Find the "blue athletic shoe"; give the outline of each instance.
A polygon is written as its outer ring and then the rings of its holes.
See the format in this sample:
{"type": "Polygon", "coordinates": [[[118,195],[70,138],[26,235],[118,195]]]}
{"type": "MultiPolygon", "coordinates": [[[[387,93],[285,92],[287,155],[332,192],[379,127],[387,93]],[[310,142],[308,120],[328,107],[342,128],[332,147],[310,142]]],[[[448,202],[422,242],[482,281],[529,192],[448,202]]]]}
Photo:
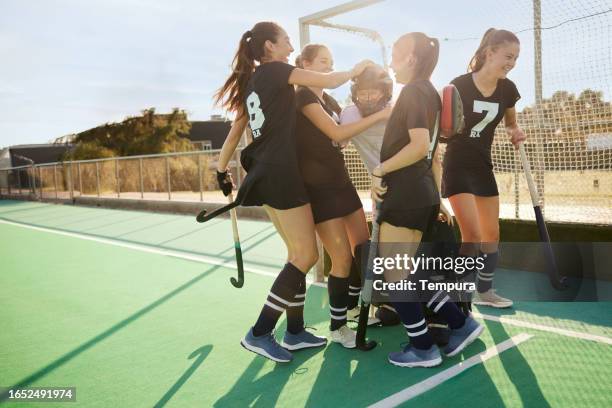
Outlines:
{"type": "Polygon", "coordinates": [[[304,329],[299,334],[293,334],[287,331],[281,344],[285,349],[293,351],[307,348],[318,347],[326,345],[327,341],[326,337],[317,336],[309,332],[304,329]]]}
{"type": "Polygon", "coordinates": [[[449,357],[452,357],[460,352],[477,338],[478,338],[485,328],[477,322],[471,317],[467,317],[463,326],[457,329],[451,330],[448,343],[444,350],[445,354],[449,357]]]}
{"type": "Polygon", "coordinates": [[[290,362],[293,358],[292,354],[279,345],[271,333],[266,334],[258,337],[254,336],[251,328],[246,335],[241,341],[241,345],[246,349],[276,362],[290,362]]]}
{"type": "Polygon", "coordinates": [[[430,349],[426,350],[418,349],[414,347],[408,346],[402,351],[390,353],[388,357],[389,362],[397,366],[404,367],[431,367],[436,366],[442,363],[442,358],[439,350],[437,346],[433,345],[430,349]]]}

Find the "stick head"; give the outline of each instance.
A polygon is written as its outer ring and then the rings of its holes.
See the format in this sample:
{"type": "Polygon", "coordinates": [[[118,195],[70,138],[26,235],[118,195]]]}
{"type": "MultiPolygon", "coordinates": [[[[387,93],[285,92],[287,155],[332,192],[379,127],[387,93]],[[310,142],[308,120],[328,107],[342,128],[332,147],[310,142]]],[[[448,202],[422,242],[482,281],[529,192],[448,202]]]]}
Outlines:
{"type": "Polygon", "coordinates": [[[206,221],[205,217],[207,213],[207,211],[206,210],[202,210],[196,217],[196,220],[198,223],[202,223],[206,221]]]}
{"type": "Polygon", "coordinates": [[[357,342],[356,347],[356,349],[363,351],[370,351],[376,347],[377,346],[377,342],[373,340],[369,340],[371,341],[364,341],[362,344],[361,342],[357,342]]]}

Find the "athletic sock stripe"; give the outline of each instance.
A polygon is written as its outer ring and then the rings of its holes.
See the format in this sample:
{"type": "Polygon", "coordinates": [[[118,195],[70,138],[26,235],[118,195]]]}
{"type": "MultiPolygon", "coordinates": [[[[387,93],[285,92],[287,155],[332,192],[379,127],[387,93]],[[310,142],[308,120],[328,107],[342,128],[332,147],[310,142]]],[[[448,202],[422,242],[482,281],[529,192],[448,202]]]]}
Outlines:
{"type": "Polygon", "coordinates": [[[493,279],[493,277],[489,278],[480,277],[479,275],[478,280],[485,281],[492,281],[493,279]]]}
{"type": "Polygon", "coordinates": [[[444,305],[449,299],[449,298],[448,294],[441,302],[437,304],[435,308],[434,307],[433,312],[437,313],[444,305]]]}
{"type": "Polygon", "coordinates": [[[439,290],[430,300],[427,304],[427,307],[429,307],[434,303],[436,298],[441,294],[442,294],[442,290],[439,290]]]}
{"type": "Polygon", "coordinates": [[[335,308],[330,305],[329,307],[331,311],[336,312],[345,312],[347,311],[347,307],[339,308],[335,308]]]}
{"type": "Polygon", "coordinates": [[[489,273],[479,272],[478,275],[479,276],[491,277],[494,276],[494,272],[489,273]]]}
{"type": "Polygon", "coordinates": [[[290,307],[297,307],[304,306],[305,302],[303,300],[302,302],[294,303],[292,303],[290,307]]]}
{"type": "Polygon", "coordinates": [[[301,293],[303,294],[298,294],[294,297],[297,299],[304,299],[306,295],[305,293],[301,293]]]}
{"type": "Polygon", "coordinates": [[[428,328],[426,326],[423,330],[413,333],[412,333],[409,331],[407,331],[408,336],[411,337],[416,337],[426,333],[428,330],[428,328]]]}
{"type": "Polygon", "coordinates": [[[288,306],[290,305],[290,302],[273,293],[274,292],[269,292],[269,297],[271,297],[277,301],[284,304],[288,306]]]}
{"type": "Polygon", "coordinates": [[[265,304],[265,306],[269,307],[282,313],[283,312],[286,310],[276,305],[275,304],[268,301],[266,301],[265,304]]]}
{"type": "Polygon", "coordinates": [[[359,286],[355,286],[349,285],[349,289],[357,290],[361,290],[361,287],[359,286]]]}
{"type": "Polygon", "coordinates": [[[349,296],[353,296],[354,297],[359,296],[360,292],[349,292],[349,296]]]}
{"type": "Polygon", "coordinates": [[[425,324],[425,319],[423,319],[417,323],[408,325],[406,324],[404,324],[404,327],[408,329],[411,329],[416,328],[425,324]]]}
{"type": "Polygon", "coordinates": [[[347,319],[347,317],[346,312],[344,315],[340,316],[336,316],[332,314],[330,314],[330,317],[335,320],[343,320],[347,319]]]}

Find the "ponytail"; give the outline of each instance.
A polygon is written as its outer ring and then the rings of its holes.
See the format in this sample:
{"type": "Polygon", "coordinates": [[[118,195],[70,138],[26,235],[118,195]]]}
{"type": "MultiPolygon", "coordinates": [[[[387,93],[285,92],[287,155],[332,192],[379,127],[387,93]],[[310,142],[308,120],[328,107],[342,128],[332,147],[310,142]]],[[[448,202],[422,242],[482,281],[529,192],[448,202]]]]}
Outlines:
{"type": "Polygon", "coordinates": [[[273,22],[258,22],[251,30],[247,30],[242,36],[239,43],[237,51],[232,62],[232,72],[223,85],[214,95],[215,104],[224,108],[230,111],[239,112],[246,98],[246,88],[251,77],[256,67],[255,61],[261,62],[261,58],[265,55],[265,41],[271,41],[276,43],[278,35],[280,31],[280,26],[273,22]]]}

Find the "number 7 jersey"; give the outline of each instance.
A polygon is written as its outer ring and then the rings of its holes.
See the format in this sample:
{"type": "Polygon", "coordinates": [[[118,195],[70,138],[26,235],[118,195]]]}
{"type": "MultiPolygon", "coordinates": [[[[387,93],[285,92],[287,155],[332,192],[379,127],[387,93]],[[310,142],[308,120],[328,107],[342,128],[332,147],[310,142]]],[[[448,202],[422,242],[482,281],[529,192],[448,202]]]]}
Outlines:
{"type": "Polygon", "coordinates": [[[484,97],[475,85],[471,72],[455,78],[451,83],[458,89],[462,101],[465,120],[465,126],[463,132],[448,139],[448,145],[444,160],[445,169],[461,167],[469,167],[474,168],[483,167],[492,168],[491,149],[496,128],[504,116],[506,109],[514,107],[520,96],[515,84],[510,80],[506,78],[498,80],[497,87],[491,96],[484,97]]]}

